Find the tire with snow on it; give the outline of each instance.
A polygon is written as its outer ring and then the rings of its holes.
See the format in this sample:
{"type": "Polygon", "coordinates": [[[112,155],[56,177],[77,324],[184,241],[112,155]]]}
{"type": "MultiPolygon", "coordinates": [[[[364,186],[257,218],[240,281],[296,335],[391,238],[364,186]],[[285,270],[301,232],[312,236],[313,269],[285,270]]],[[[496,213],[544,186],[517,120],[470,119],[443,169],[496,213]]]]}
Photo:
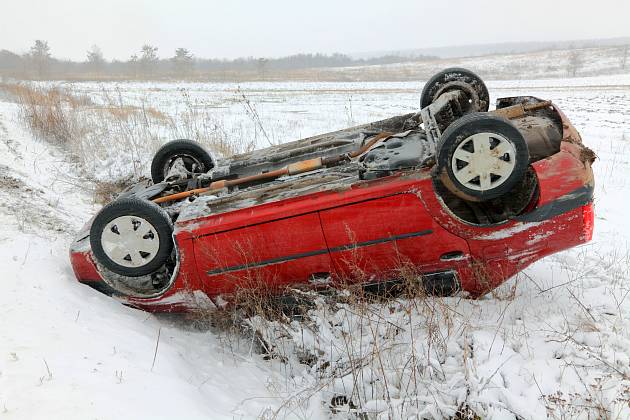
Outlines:
{"type": "Polygon", "coordinates": [[[453,123],[444,131],[437,145],[437,174],[444,185],[457,196],[469,201],[484,201],[500,197],[509,192],[522,180],[529,165],[529,156],[527,144],[521,132],[508,120],[502,117],[485,113],[472,113],[464,116],[453,123]]]}
{"type": "Polygon", "coordinates": [[[470,104],[470,108],[465,112],[488,112],[490,99],[488,90],[485,84],[481,78],[470,70],[455,67],[453,68],[448,68],[434,75],[425,85],[422,91],[420,104],[422,109],[427,107],[443,93],[455,90],[459,90],[464,92],[470,104]]]}
{"type": "Polygon", "coordinates": [[[98,262],[114,273],[130,277],[137,277],[150,274],[162,267],[169,257],[173,248],[173,228],[171,220],[167,213],[155,203],[135,198],[124,198],[113,202],[104,207],[97,215],[93,221],[90,231],[90,242],[93,254],[98,262]]]}
{"type": "Polygon", "coordinates": [[[163,181],[173,165],[178,158],[182,159],[186,168],[189,173],[203,173],[207,172],[214,167],[214,161],[208,152],[198,143],[191,140],[181,139],[168,142],[158,149],[152,161],[151,168],[151,175],[153,183],[158,183],[163,181]]]}

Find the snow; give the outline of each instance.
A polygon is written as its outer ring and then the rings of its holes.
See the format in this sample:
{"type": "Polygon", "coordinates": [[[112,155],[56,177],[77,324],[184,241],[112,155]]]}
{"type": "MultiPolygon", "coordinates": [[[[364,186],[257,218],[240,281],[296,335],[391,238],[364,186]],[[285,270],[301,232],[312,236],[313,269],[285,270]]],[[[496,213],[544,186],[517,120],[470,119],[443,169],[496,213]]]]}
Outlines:
{"type": "MultiPolygon", "coordinates": [[[[544,259],[481,300],[437,298],[415,301],[397,299],[357,308],[345,303],[330,305],[320,298],[302,322],[270,323],[256,317],[247,321],[272,343],[274,358],[262,357],[251,339],[235,337],[215,328],[197,328],[194,320],[178,317],[159,317],[131,309],[76,282],[68,262],[68,248],[73,236],[98,209],[91,199],[92,184],[81,179],[85,171],[62,150],[33,138],[18,119],[18,106],[0,95],[0,294],[0,417],[9,419],[232,418],[329,418],[331,400],[344,395],[373,418],[441,417],[454,414],[464,403],[484,418],[602,418],[601,406],[611,418],[630,418],[630,282],[630,222],[626,208],[630,182],[630,76],[603,76],[594,78],[488,82],[493,97],[524,94],[553,99],[575,124],[587,145],[595,150],[596,208],[595,232],[593,242],[544,259]],[[360,369],[347,369],[358,361],[366,361],[360,369]]],[[[420,83],[275,83],[242,84],[275,140],[284,141],[416,110],[420,83]]],[[[189,84],[184,86],[201,105],[214,103],[213,114],[230,135],[255,136],[262,146],[265,141],[235,99],[235,84],[189,84]]],[[[144,100],[174,116],[182,103],[176,93],[181,84],[156,83],[86,84],[72,85],[98,100],[101,91],[118,89],[128,102],[144,100]]],[[[335,418],[347,418],[350,404],[339,404],[335,418]]],[[[116,174],[132,169],[121,166],[116,174]]]]}
{"type": "Polygon", "coordinates": [[[482,235],[477,237],[477,239],[492,240],[504,239],[509,237],[517,233],[522,232],[531,228],[539,225],[544,222],[519,222],[514,225],[504,229],[495,231],[489,234],[482,235]]]}
{"type": "MultiPolygon", "coordinates": [[[[83,146],[97,157],[88,161],[87,173],[97,179],[122,179],[130,174],[149,176],[150,158],[160,145],[174,138],[189,137],[210,146],[216,138],[226,138],[245,147],[250,144],[263,148],[272,143],[281,143],[418,110],[420,93],[425,80],[406,82],[256,82],[234,83],[148,82],[124,82],[112,83],[86,82],[76,83],[48,82],[44,84],[67,87],[74,92],[86,95],[97,104],[124,108],[132,105],[139,108],[154,107],[169,118],[152,121],[149,128],[143,129],[132,123],[123,130],[115,124],[105,124],[88,112],[80,116],[97,128],[83,146]],[[191,128],[187,118],[191,113],[197,115],[198,122],[191,128]],[[257,116],[252,115],[243,95],[256,111],[257,116]],[[103,145],[103,136],[111,136],[107,144],[103,145]],[[121,150],[131,151],[121,154],[121,150]],[[147,137],[148,141],[138,140],[147,137]]],[[[572,118],[584,123],[580,127],[584,133],[593,117],[592,107],[597,105],[602,113],[597,113],[596,122],[619,130],[627,120],[628,90],[630,86],[630,74],[564,79],[517,80],[487,81],[492,103],[498,97],[526,94],[553,100],[563,109],[570,110],[572,118]]]]}
{"type": "Polygon", "coordinates": [[[6,178],[0,185],[0,256],[2,263],[0,288],[0,417],[10,419],[59,419],[179,418],[183,411],[186,419],[229,418],[252,418],[260,414],[267,405],[265,399],[274,397],[266,385],[276,375],[251,357],[229,350],[213,333],[195,330],[168,319],[161,319],[121,305],[112,299],[76,282],[69,263],[68,248],[74,234],[97,208],[78,183],[74,166],[65,161],[61,151],[32,139],[16,120],[17,108],[15,104],[0,101],[0,177],[12,176],[24,183],[18,189],[7,189],[6,178]],[[158,333],[160,337],[156,354],[158,333]]]}
{"type": "Polygon", "coordinates": [[[465,57],[402,63],[321,70],[320,77],[334,76],[338,78],[342,76],[347,80],[407,80],[418,75],[429,77],[439,69],[453,67],[473,69],[485,79],[509,79],[521,79],[528,78],[532,79],[563,78],[575,71],[575,75],[592,77],[607,74],[624,73],[624,47],[604,47],[596,48],[544,50],[513,54],[505,54],[465,57]],[[579,66],[575,67],[569,64],[578,57],[579,66]]]}

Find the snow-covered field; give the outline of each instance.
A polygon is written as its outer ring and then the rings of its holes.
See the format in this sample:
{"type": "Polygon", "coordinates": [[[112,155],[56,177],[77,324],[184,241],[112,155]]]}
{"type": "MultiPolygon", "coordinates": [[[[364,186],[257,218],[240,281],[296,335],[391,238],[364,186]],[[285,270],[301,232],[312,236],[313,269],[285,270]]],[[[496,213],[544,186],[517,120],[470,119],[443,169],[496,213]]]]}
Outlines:
{"type": "Polygon", "coordinates": [[[624,60],[625,47],[595,47],[594,48],[545,50],[510,54],[493,54],[482,56],[463,57],[369,66],[322,69],[318,74],[320,78],[334,77],[338,80],[368,81],[375,80],[412,80],[420,78],[427,78],[434,74],[436,68],[456,67],[473,68],[479,74],[488,79],[523,79],[562,78],[569,76],[595,76],[623,72],[628,73],[627,58],[624,60]]]}
{"type": "MultiPolygon", "coordinates": [[[[109,121],[94,107],[77,108],[72,115],[79,124],[76,131],[82,132],[83,140],[73,148],[86,152],[85,167],[87,174],[101,180],[147,174],[152,156],[161,143],[174,138],[196,138],[212,148],[213,143],[227,141],[236,145],[236,151],[242,151],[251,146],[263,147],[417,110],[423,81],[410,82],[379,82],[357,83],[319,82],[293,82],[271,83],[264,82],[232,83],[157,83],[153,82],[89,83],[44,83],[48,85],[62,86],[77,95],[85,95],[96,104],[120,114],[126,113],[131,106],[138,110],[134,119],[109,121]],[[160,118],[152,117],[155,113],[145,112],[152,109],[157,110],[160,118]]],[[[600,111],[617,119],[609,122],[620,134],[624,113],[628,105],[627,90],[630,85],[630,74],[623,75],[553,80],[488,81],[492,101],[497,97],[515,95],[524,93],[551,99],[573,112],[578,124],[591,118],[590,101],[599,101],[600,111]]]]}
{"type": "MultiPolygon", "coordinates": [[[[546,258],[484,299],[430,298],[422,302],[393,301],[371,306],[367,315],[358,315],[349,307],[320,306],[312,311],[307,322],[282,326],[265,324],[263,329],[281,357],[266,361],[249,343],[213,330],[200,331],[182,319],[159,318],[124,306],[74,281],[67,254],[71,237],[98,208],[81,176],[93,168],[106,176],[105,166],[82,167],[63,150],[36,139],[21,123],[18,106],[0,92],[0,415],[0,419],[237,418],[329,418],[331,400],[338,402],[338,418],[346,418],[350,406],[359,406],[373,418],[446,417],[465,404],[484,418],[623,418],[630,418],[630,220],[627,209],[630,192],[630,76],[606,76],[580,79],[488,82],[493,98],[524,93],[556,101],[580,131],[586,144],[596,151],[596,223],[594,240],[590,244],[546,258]],[[316,355],[317,361],[302,365],[304,354],[316,355]]],[[[397,83],[347,83],[149,84],[73,84],[70,89],[89,95],[97,104],[105,94],[118,95],[132,105],[148,104],[169,115],[177,116],[187,101],[211,114],[229,138],[253,139],[258,146],[289,140],[418,109],[420,82],[397,83]],[[248,111],[242,93],[256,110],[258,121],[248,111]]],[[[111,147],[110,156],[125,156],[125,151],[111,147]]],[[[123,162],[115,173],[133,169],[123,162]]],[[[116,139],[103,138],[102,143],[116,145],[116,139]]],[[[156,144],[168,139],[163,131],[156,144]]],[[[140,158],[146,164],[151,155],[140,158]]]]}

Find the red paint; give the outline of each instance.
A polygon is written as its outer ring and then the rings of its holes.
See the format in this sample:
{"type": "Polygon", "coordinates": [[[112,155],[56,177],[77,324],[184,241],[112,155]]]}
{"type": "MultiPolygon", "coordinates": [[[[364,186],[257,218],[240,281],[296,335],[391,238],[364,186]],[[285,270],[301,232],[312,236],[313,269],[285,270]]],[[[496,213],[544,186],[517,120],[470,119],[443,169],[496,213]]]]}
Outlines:
{"type": "Polygon", "coordinates": [[[196,231],[199,235],[195,241],[195,254],[198,272],[203,281],[203,287],[213,295],[233,292],[236,288],[260,285],[270,288],[279,288],[290,283],[306,283],[312,274],[332,271],[330,255],[326,252],[315,255],[307,255],[327,249],[317,211],[302,215],[255,224],[217,233],[208,233],[215,226],[202,226],[196,231]],[[293,258],[287,261],[274,263],[275,259],[293,258]],[[223,273],[209,273],[228,269],[223,273]],[[305,256],[297,259],[300,254],[305,256]]]}
{"type": "MultiPolygon", "coordinates": [[[[467,242],[449,233],[433,220],[416,194],[412,192],[399,192],[392,195],[329,209],[320,212],[324,232],[335,268],[335,274],[338,279],[357,281],[369,281],[374,278],[395,278],[399,269],[410,265],[427,272],[453,268],[453,265],[465,264],[469,254],[467,242]],[[455,251],[463,253],[459,263],[440,261],[440,256],[446,253],[455,251]],[[359,245],[385,238],[399,237],[414,233],[418,235],[364,246],[359,245]],[[349,247],[349,249],[336,250],[349,247]]],[[[406,185],[402,191],[409,191],[406,185]]]]}
{"type": "Polygon", "coordinates": [[[103,281],[93,261],[92,260],[91,253],[87,251],[81,252],[72,252],[71,250],[70,255],[71,264],[76,277],[78,279],[83,282],[94,282],[103,281]]]}
{"type": "Polygon", "coordinates": [[[594,228],[594,207],[592,203],[582,207],[584,237],[585,242],[592,240],[594,228]]]}
{"type": "MultiPolygon", "coordinates": [[[[344,191],[320,192],[204,217],[175,224],[175,236],[180,262],[176,278],[165,293],[151,298],[123,297],[125,303],[151,311],[184,311],[194,307],[196,297],[228,295],[238,289],[261,285],[272,290],[291,284],[306,284],[316,275],[327,273],[336,281],[370,282],[396,277],[401,267],[411,267],[422,274],[455,269],[464,290],[476,295],[486,292],[541,258],[588,241],[592,236],[594,218],[592,203],[562,212],[535,223],[512,220],[498,225],[484,226],[473,225],[458,219],[444,206],[434,190],[430,170],[399,174],[373,181],[361,181],[344,191]],[[453,252],[461,253],[456,259],[445,259],[440,257],[453,252]]],[[[578,134],[561,113],[565,127],[564,140],[560,152],[532,165],[539,180],[540,195],[533,212],[584,186],[591,186],[593,177],[590,164],[580,161],[580,146],[575,144],[578,134]]],[[[88,251],[71,252],[71,263],[79,281],[101,281],[100,277],[88,251]]]]}

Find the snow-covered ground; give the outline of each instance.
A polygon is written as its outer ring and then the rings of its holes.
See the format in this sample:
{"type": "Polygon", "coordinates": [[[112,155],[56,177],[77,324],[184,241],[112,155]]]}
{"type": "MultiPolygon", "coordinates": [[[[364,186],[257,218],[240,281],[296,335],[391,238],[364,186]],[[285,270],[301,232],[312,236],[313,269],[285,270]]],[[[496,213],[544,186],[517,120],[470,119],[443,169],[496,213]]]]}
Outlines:
{"type": "MultiPolygon", "coordinates": [[[[304,82],[191,83],[122,82],[118,83],[44,83],[50,85],[66,87],[75,94],[87,95],[91,101],[107,108],[120,107],[122,113],[130,106],[143,110],[150,108],[158,110],[166,118],[148,118],[148,124],[144,124],[146,112],[136,115],[138,120],[127,121],[121,126],[118,121],[111,123],[103,119],[103,113],[95,113],[89,107],[75,112],[75,118],[91,132],[84,142],[76,147],[94,154],[96,159],[87,159],[90,175],[100,179],[122,178],[129,174],[147,174],[153,152],[163,143],[173,138],[192,137],[210,146],[218,140],[224,139],[243,148],[249,145],[261,147],[284,142],[417,110],[423,81],[407,82],[370,82],[364,83],[304,82]],[[119,150],[129,151],[121,154],[119,150]]],[[[623,75],[551,80],[488,81],[488,85],[492,98],[522,94],[527,94],[552,99],[572,113],[579,123],[592,119],[590,102],[597,101],[602,113],[610,114],[611,122],[619,134],[628,103],[627,91],[630,86],[630,74],[623,75]]]]}
{"type": "Polygon", "coordinates": [[[213,334],[194,331],[125,307],[85,286],[76,283],[68,259],[68,246],[72,236],[97,209],[83,188],[76,169],[62,151],[32,138],[17,120],[17,105],[0,101],[0,260],[0,418],[20,419],[221,418],[256,417],[266,405],[265,399],[247,404],[248,398],[270,396],[265,384],[276,375],[255,358],[231,353],[213,334]]]}
{"type": "Polygon", "coordinates": [[[593,48],[545,50],[511,54],[494,54],[479,56],[451,58],[402,63],[326,69],[320,70],[318,74],[320,78],[333,77],[342,80],[366,81],[375,80],[411,80],[419,78],[428,78],[434,73],[436,68],[457,67],[471,68],[487,79],[520,79],[563,78],[569,76],[595,76],[604,74],[627,73],[630,69],[624,56],[627,52],[624,46],[618,47],[597,47],[593,48]]]}
{"type": "MultiPolygon", "coordinates": [[[[197,330],[185,320],[156,317],[124,306],[74,281],[67,254],[70,238],[98,208],[80,174],[85,172],[62,150],[34,138],[18,119],[18,105],[0,95],[0,362],[0,419],[235,418],[329,418],[331,399],[341,396],[381,418],[416,415],[439,418],[450,415],[464,402],[484,418],[543,419],[551,408],[555,418],[574,418],[590,409],[590,417],[630,418],[630,375],[630,219],[627,211],[630,183],[630,77],[603,77],[564,80],[488,82],[493,97],[526,94],[554,100],[577,126],[586,144],[596,151],[596,235],[590,244],[544,259],[488,297],[477,301],[431,298],[416,305],[401,300],[370,306],[370,317],[353,315],[350,307],[319,306],[310,313],[310,323],[294,323],[289,326],[266,325],[263,330],[285,358],[266,360],[255,352],[251,343],[233,342],[221,332],[197,330]],[[367,359],[363,367],[345,376],[338,372],[367,359]],[[305,353],[317,355],[317,361],[301,365],[305,353]],[[382,356],[374,358],[375,345],[382,356]],[[610,412],[596,412],[598,405],[610,412]]],[[[147,104],[176,116],[187,94],[198,108],[210,110],[229,136],[253,137],[261,147],[268,141],[239,98],[243,92],[255,107],[263,126],[274,143],[416,110],[422,82],[406,83],[264,83],[234,84],[74,84],[71,89],[89,94],[96,102],[106,92],[118,92],[128,103],[147,104]]],[[[338,397],[340,419],[351,405],[338,397]]]]}

